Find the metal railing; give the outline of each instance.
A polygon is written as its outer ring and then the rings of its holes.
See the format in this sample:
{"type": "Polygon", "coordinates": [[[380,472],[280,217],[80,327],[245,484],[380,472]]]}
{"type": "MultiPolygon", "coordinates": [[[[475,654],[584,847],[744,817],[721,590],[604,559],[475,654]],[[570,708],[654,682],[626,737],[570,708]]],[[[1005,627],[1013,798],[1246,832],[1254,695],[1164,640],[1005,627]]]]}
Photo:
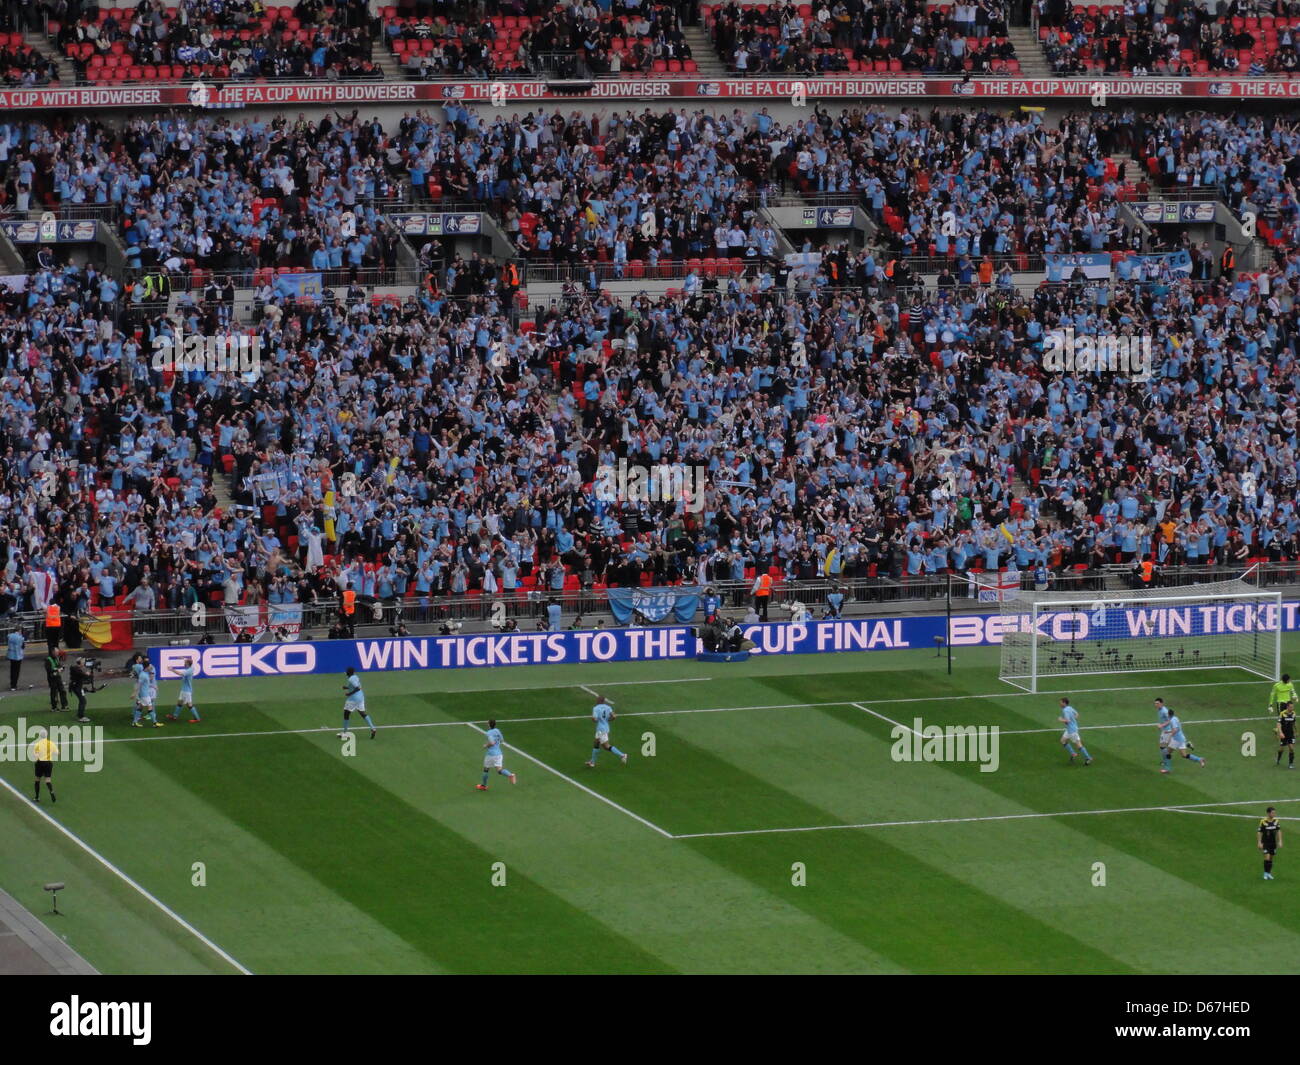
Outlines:
{"type": "MultiPolygon", "coordinates": [[[[505,622],[514,622],[519,631],[535,631],[550,601],[557,602],[570,625],[581,614],[588,625],[614,626],[606,588],[592,587],[554,591],[518,588],[514,591],[384,599],[358,598],[353,627],[356,634],[370,637],[390,635],[400,623],[413,632],[425,634],[464,626],[493,630],[505,622]]],[[[878,610],[946,601],[950,593],[955,609],[995,609],[997,604],[978,600],[978,589],[960,576],[944,574],[910,575],[896,571],[889,575],[838,579],[784,580],[774,582],[769,607],[769,620],[788,620],[792,604],[801,604],[815,617],[822,617],[832,591],[844,592],[843,616],[862,616],[878,610]]],[[[228,638],[229,628],[222,605],[201,604],[201,609],[185,608],[133,612],[129,619],[135,639],[150,642],[174,640],[188,643],[228,638]]],[[[1108,566],[1101,569],[1052,572],[1044,590],[1056,592],[1084,591],[1128,594],[1135,586],[1129,566],[1108,566]]],[[[1184,588],[1242,577],[1248,566],[1180,566],[1163,570],[1158,581],[1161,588],[1184,588]]],[[[301,631],[318,639],[339,617],[340,601],[328,598],[302,604],[301,631]]],[[[1255,582],[1261,589],[1300,586],[1300,560],[1258,565],[1255,582]]],[[[741,614],[752,604],[751,580],[713,582],[725,613],[741,614]]],[[[42,617],[34,611],[0,617],[0,628],[20,624],[39,639],[44,627],[42,617]]],[[[1029,592],[1037,588],[1031,571],[1020,572],[1020,589],[1029,592]]],[[[679,585],[680,594],[700,595],[699,585],[679,585]]],[[[100,609],[90,611],[95,618],[115,617],[115,611],[100,609]]]]}
{"type": "MultiPolygon", "coordinates": [[[[1020,253],[991,255],[966,256],[976,274],[981,263],[987,258],[991,259],[995,274],[1005,265],[1010,265],[1015,272],[1046,272],[1046,261],[1042,254],[1020,253]]],[[[935,274],[946,268],[954,271],[961,256],[955,255],[948,256],[910,255],[900,257],[914,273],[935,274]]]]}
{"type": "Polygon", "coordinates": [[[684,278],[694,266],[702,277],[713,276],[724,278],[745,276],[750,268],[758,266],[762,261],[737,258],[718,259],[712,255],[686,260],[662,260],[653,266],[642,260],[631,260],[620,268],[617,264],[607,261],[568,263],[539,262],[534,259],[528,261],[528,275],[531,283],[553,283],[569,281],[586,283],[593,268],[598,282],[650,280],[667,280],[684,278]],[[711,274],[705,264],[710,261],[715,264],[711,274]]]}
{"type": "MultiPolygon", "coordinates": [[[[1150,185],[1146,201],[1134,201],[1138,202],[1169,201],[1221,201],[1223,197],[1218,186],[1165,186],[1158,183],[1150,185]]],[[[1134,160],[1134,166],[1141,166],[1140,161],[1134,160]]]]}
{"type": "MultiPolygon", "coordinates": [[[[303,268],[298,274],[320,274],[322,288],[345,289],[354,282],[365,287],[419,285],[421,278],[419,270],[399,265],[395,267],[338,268],[320,271],[303,268]]],[[[190,272],[171,276],[171,286],[173,292],[200,292],[210,281],[230,278],[237,288],[256,288],[260,282],[254,280],[265,270],[270,270],[272,287],[277,276],[276,268],[270,267],[227,269],[200,266],[201,274],[190,272]]],[[[127,271],[128,279],[134,280],[150,271],[134,268],[127,271]]],[[[287,276],[298,276],[292,272],[287,276]]]]}
{"type": "Polygon", "coordinates": [[[529,67],[534,74],[549,80],[577,80],[584,81],[593,80],[593,74],[580,53],[576,52],[535,53],[529,57],[529,67]]]}
{"type": "Polygon", "coordinates": [[[3,216],[10,221],[20,219],[38,221],[47,213],[53,213],[61,221],[90,220],[101,220],[111,225],[117,221],[121,212],[120,204],[74,203],[62,203],[55,206],[39,206],[31,208],[25,212],[12,211],[3,216]]]}

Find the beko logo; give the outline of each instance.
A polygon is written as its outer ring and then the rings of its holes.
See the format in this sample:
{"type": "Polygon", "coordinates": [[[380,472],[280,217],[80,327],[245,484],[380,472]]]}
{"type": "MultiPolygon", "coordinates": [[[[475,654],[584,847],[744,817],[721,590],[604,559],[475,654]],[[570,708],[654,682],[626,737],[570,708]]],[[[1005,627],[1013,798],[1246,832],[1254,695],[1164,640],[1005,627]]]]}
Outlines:
{"type": "Polygon", "coordinates": [[[311,673],[316,668],[316,648],[310,644],[281,644],[217,646],[201,648],[165,648],[159,650],[158,675],[160,679],[176,679],[187,660],[195,659],[198,676],[223,677],[311,673]]]}

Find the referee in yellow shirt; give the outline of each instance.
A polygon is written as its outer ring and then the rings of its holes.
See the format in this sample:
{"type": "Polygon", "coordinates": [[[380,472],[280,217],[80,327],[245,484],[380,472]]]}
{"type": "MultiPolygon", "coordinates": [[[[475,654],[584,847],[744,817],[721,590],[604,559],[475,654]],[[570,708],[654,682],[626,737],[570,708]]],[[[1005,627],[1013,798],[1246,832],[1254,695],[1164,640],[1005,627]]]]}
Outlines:
{"type": "Polygon", "coordinates": [[[1289,703],[1297,702],[1297,692],[1289,674],[1283,674],[1281,680],[1273,685],[1270,694],[1269,710],[1280,715],[1289,703]]]}
{"type": "Polygon", "coordinates": [[[34,801],[39,804],[41,784],[44,780],[52,804],[57,801],[52,783],[53,764],[59,752],[57,745],[49,739],[47,731],[43,727],[38,730],[38,739],[32,744],[31,755],[35,764],[35,790],[34,801]]]}

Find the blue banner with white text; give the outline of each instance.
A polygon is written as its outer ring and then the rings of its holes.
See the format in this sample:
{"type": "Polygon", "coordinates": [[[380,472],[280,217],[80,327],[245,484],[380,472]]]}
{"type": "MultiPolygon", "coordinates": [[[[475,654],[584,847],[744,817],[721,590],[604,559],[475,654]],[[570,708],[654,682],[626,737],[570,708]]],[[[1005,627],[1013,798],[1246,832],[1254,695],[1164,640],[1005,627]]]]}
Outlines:
{"type": "MultiPolygon", "coordinates": [[[[148,654],[161,680],[175,680],[185,660],[194,658],[200,677],[239,677],[342,673],[350,666],[363,672],[679,659],[695,658],[704,648],[689,626],[669,625],[656,627],[528,633],[486,634],[149,648],[148,654]]],[[[1167,636],[1173,648],[1180,637],[1258,633],[1269,639],[1280,622],[1283,633],[1300,630],[1300,603],[1288,600],[1279,610],[1273,603],[1229,602],[1174,606],[1112,606],[1100,617],[1095,605],[1039,615],[1036,626],[1028,614],[966,613],[953,615],[950,637],[953,647],[999,646],[1006,632],[1033,631],[1043,639],[1063,643],[1098,638],[1103,627],[1105,641],[1167,636]]],[[[756,655],[800,654],[934,648],[945,636],[945,616],[927,615],[804,622],[773,622],[742,627],[756,655]]]]}

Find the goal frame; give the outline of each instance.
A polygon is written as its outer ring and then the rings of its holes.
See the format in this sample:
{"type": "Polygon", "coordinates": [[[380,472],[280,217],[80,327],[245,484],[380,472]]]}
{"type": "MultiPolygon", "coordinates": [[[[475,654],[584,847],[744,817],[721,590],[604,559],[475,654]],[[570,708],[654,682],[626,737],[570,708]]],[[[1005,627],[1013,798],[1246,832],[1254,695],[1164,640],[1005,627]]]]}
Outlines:
{"type": "MultiPolygon", "coordinates": [[[[1272,642],[1272,662],[1269,670],[1255,668],[1245,663],[1195,665],[1196,669],[1228,669],[1241,670],[1274,682],[1281,676],[1283,595],[1281,591],[1258,590],[1195,595],[1195,584],[1167,589],[1170,594],[1162,594],[1166,589],[1153,589],[1145,596],[1107,594],[1103,592],[1076,593],[1076,598],[1050,597],[1014,600],[1004,603],[1004,608],[1014,606],[1017,602],[1025,608],[1014,612],[1029,617],[1029,668],[1027,674],[1006,673],[1004,649],[998,679],[1029,693],[1039,693],[1039,680],[1045,676],[1050,679],[1108,674],[1115,670],[1086,668],[1066,673],[1041,674],[1039,670],[1040,641],[1036,636],[1040,616],[1047,613],[1079,612],[1086,603],[1102,601],[1116,609],[1135,607],[1164,607],[1182,604],[1188,605],[1218,601],[1249,602],[1273,606],[1277,623],[1274,629],[1254,629],[1234,635],[1264,637],[1272,642]]],[[[1162,672],[1189,668],[1185,663],[1165,666],[1152,665],[1131,672],[1162,672]]],[[[1025,630],[1018,629],[1011,633],[1003,632],[1003,647],[1008,636],[1025,630]]]]}

